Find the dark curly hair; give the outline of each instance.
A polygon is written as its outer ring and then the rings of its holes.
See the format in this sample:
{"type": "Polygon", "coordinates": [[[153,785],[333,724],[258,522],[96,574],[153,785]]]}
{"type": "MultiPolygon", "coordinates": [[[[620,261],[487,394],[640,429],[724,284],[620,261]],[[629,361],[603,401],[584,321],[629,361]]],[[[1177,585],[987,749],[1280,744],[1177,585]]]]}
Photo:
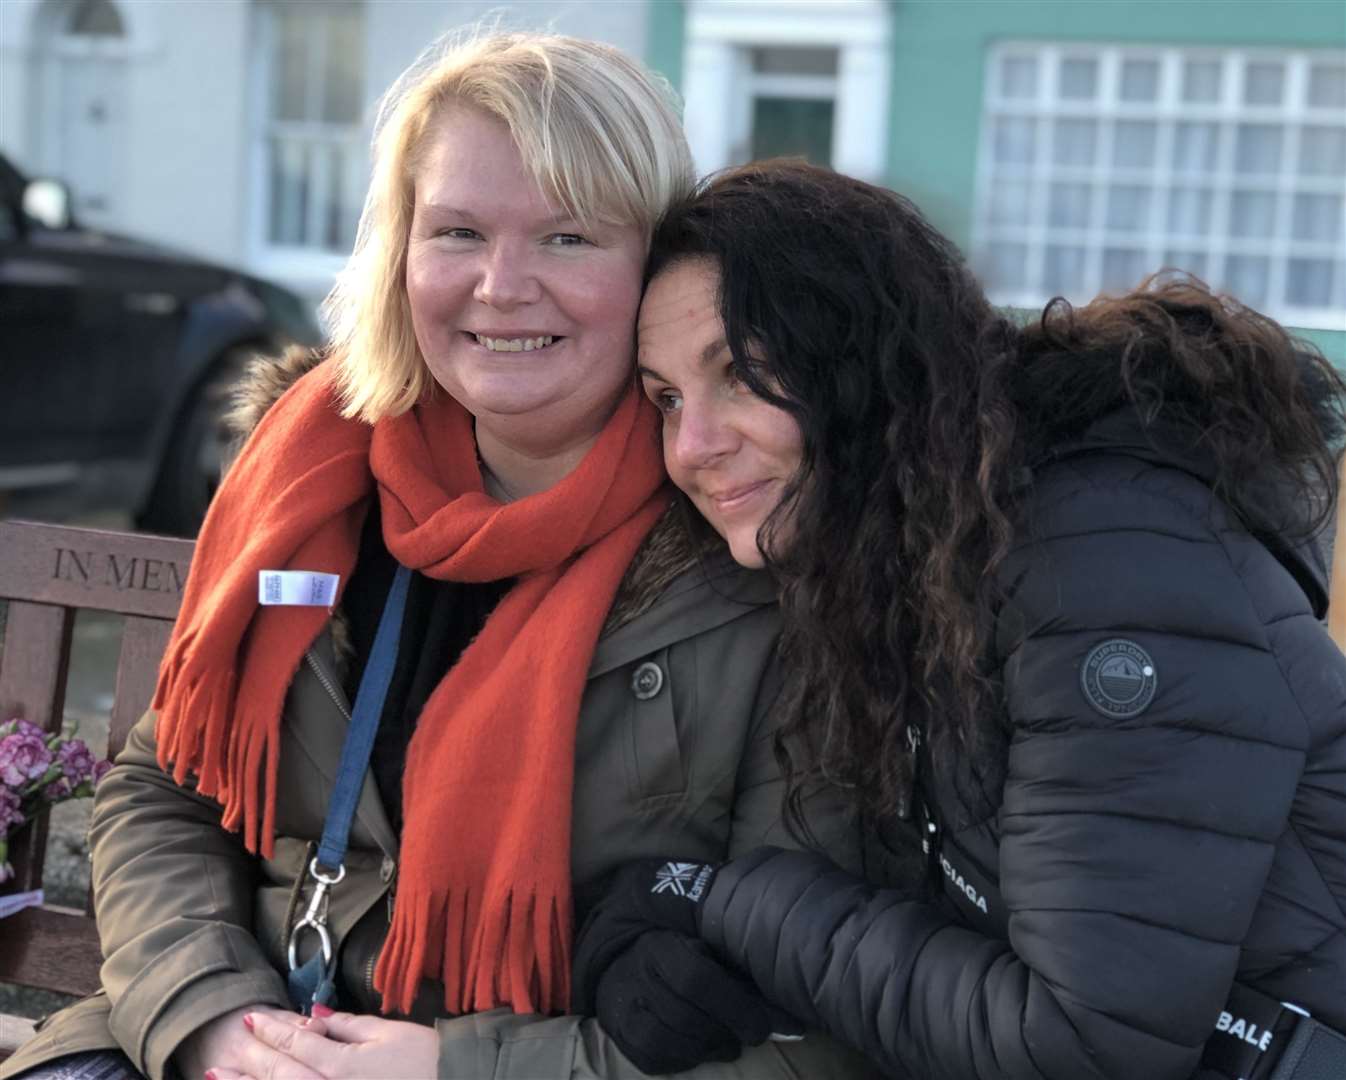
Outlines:
{"type": "Polygon", "coordinates": [[[903,752],[913,723],[928,737],[935,766],[952,774],[954,760],[970,765],[980,794],[993,800],[1005,737],[988,655],[990,626],[999,602],[995,575],[1015,536],[1015,513],[1025,469],[1105,413],[1129,406],[1183,435],[1211,461],[1215,489],[1252,526],[1302,535],[1320,528],[1331,512],[1336,476],[1332,443],[1346,418],[1346,385],[1325,360],[1270,321],[1191,280],[1154,279],[1127,296],[1100,299],[1078,310],[1056,299],[1031,326],[1022,327],[991,305],[957,249],[901,195],[802,162],[774,160],[720,173],[668,213],[654,234],[648,277],[685,259],[708,258],[720,270],[719,308],[736,373],[754,392],[791,413],[802,431],[802,463],[758,540],[781,585],[786,718],[781,743],[797,823],[801,792],[820,781],[846,788],[861,811],[883,817],[903,813],[912,793],[912,755],[903,752]],[[1283,500],[1293,519],[1266,523],[1246,482],[1270,461],[1298,497],[1283,500]]]}

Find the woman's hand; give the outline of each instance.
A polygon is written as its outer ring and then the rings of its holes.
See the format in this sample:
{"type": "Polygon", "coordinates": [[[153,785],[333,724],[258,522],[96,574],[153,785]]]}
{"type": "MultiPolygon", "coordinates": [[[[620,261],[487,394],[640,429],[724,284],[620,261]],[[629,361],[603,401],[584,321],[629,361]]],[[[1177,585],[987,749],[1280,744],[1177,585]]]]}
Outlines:
{"type": "MultiPolygon", "coordinates": [[[[191,1080],[198,1080],[210,1069],[221,1080],[229,1076],[245,1075],[287,1077],[293,1074],[278,1069],[269,1061],[277,1055],[274,1050],[258,1041],[243,1022],[246,1015],[265,1015],[271,1023],[293,1029],[305,1025],[305,1018],[299,1014],[256,1004],[231,1011],[206,1024],[187,1038],[174,1056],[178,1072],[191,1080]]],[[[297,1080],[305,1080],[309,1074],[293,1073],[297,1080]]]]}
{"type": "MultiPolygon", "coordinates": [[[[255,1050],[265,1057],[253,1056],[261,1064],[261,1070],[212,1068],[215,1080],[366,1080],[372,1076],[385,1080],[426,1080],[436,1075],[439,1049],[438,1037],[433,1027],[372,1016],[335,1012],[301,1026],[290,1022],[285,1014],[256,1010],[248,1013],[255,1050]]],[[[241,1018],[238,1026],[247,1033],[241,1018]]]]}

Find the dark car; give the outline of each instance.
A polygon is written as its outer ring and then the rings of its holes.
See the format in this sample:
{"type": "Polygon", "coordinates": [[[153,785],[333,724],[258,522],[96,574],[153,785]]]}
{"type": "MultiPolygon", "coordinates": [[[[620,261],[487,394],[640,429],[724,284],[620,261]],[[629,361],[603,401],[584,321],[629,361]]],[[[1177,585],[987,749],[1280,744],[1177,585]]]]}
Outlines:
{"type": "Polygon", "coordinates": [[[69,506],[129,509],[142,529],[193,536],[217,481],[223,445],[219,419],[229,389],[246,360],[259,353],[275,353],[291,342],[320,345],[321,333],[306,303],[295,294],[254,277],[140,241],[79,226],[69,215],[69,193],[54,180],[29,181],[0,155],[0,493],[58,487],[69,506]]]}

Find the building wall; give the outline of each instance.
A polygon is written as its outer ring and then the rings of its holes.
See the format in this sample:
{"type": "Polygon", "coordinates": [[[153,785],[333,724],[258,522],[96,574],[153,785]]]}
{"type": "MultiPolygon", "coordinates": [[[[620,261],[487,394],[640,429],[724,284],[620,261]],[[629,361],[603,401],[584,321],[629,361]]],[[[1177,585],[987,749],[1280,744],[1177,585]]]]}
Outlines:
{"type": "MultiPolygon", "coordinates": [[[[244,215],[244,145],[248,87],[236,61],[246,55],[247,0],[217,0],[208,4],[155,3],[150,0],[121,0],[118,5],[129,33],[115,151],[105,166],[114,179],[115,205],[108,227],[222,259],[235,259],[240,255],[244,215]]],[[[59,176],[63,172],[50,83],[44,72],[43,23],[56,7],[52,0],[6,0],[0,6],[3,23],[0,46],[0,146],[27,172],[59,176]]]]}
{"type": "MultiPolygon", "coordinates": [[[[315,297],[325,292],[340,258],[314,261],[301,268],[267,255],[259,241],[263,209],[254,169],[254,135],[260,110],[257,98],[257,20],[254,0],[113,0],[128,30],[117,149],[106,168],[117,176],[115,205],[98,225],[261,272],[315,297]]],[[[486,17],[506,28],[546,28],[609,42],[639,57],[646,51],[646,2],[594,4],[571,0],[500,5],[486,0],[378,0],[363,4],[365,135],[372,132],[373,109],[379,95],[437,36],[486,17]]],[[[0,0],[0,149],[28,174],[61,176],[63,169],[44,65],[43,25],[63,19],[68,0],[0,0]]]]}
{"type": "Polygon", "coordinates": [[[976,158],[984,89],[983,80],[988,48],[998,41],[1034,39],[1110,43],[1142,43],[1305,47],[1346,46],[1346,15],[1337,0],[1280,0],[1270,3],[1229,0],[1174,0],[1164,3],[1136,3],[1131,0],[1090,0],[1086,3],[1051,0],[959,0],[904,0],[894,5],[889,184],[919,204],[935,224],[965,248],[969,242],[975,194],[976,158]]]}

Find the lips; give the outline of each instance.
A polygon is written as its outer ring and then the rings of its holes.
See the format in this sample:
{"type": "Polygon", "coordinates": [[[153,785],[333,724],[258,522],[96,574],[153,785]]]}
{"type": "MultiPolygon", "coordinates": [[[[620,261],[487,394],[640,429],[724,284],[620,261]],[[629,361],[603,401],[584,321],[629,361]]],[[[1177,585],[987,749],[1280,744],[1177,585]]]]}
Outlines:
{"type": "Polygon", "coordinates": [[[767,489],[772,482],[769,478],[714,492],[708,492],[707,496],[718,511],[722,513],[730,513],[749,504],[767,489]]]}

